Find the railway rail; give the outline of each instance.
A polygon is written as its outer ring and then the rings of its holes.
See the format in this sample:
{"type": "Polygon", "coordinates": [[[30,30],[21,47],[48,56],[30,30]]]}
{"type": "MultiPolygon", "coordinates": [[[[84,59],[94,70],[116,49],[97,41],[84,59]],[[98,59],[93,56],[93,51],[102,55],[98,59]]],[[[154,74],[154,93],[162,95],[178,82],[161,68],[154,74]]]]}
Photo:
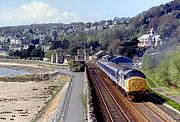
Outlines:
{"type": "Polygon", "coordinates": [[[88,68],[91,68],[90,72],[90,76],[93,81],[93,83],[95,87],[97,93],[101,102],[104,107],[104,111],[102,112],[106,113],[104,117],[105,119],[105,121],[118,122],[116,121],[130,122],[131,122],[131,121],[124,111],[119,105],[111,93],[103,82],[102,80],[97,74],[96,70],[93,69],[97,67],[93,67],[93,65],[92,65],[88,68]]]}
{"type": "Polygon", "coordinates": [[[165,113],[161,110],[154,104],[150,102],[135,102],[129,101],[121,94],[120,90],[118,90],[117,86],[111,81],[109,79],[98,67],[93,64],[88,64],[89,69],[89,73],[94,85],[96,88],[97,96],[100,96],[100,102],[102,110],[107,121],[137,121],[142,122],[140,121],[154,122],[152,121],[162,122],[175,121],[174,119],[165,113]],[[115,103],[111,104],[108,103],[111,102],[116,101],[115,103]],[[118,115],[118,113],[121,113],[121,115],[118,115]],[[120,118],[116,117],[118,116],[122,117],[120,118]],[[110,95],[107,97],[108,94],[112,94],[110,95]],[[120,119],[123,118],[124,120],[120,119]],[[109,100],[112,99],[114,100],[109,100]],[[118,111],[117,109],[118,107],[118,111]]]}
{"type": "MultiPolygon", "coordinates": [[[[156,107],[147,102],[143,103],[145,107],[152,111],[152,112],[156,114],[153,115],[157,115],[156,120],[156,122],[158,117],[160,122],[163,120],[164,121],[169,121],[169,118],[166,118],[168,117],[161,114],[163,113],[156,110],[158,109],[154,108],[156,107]]],[[[170,121],[173,122],[173,120],[170,121]]]]}
{"type": "Polygon", "coordinates": [[[155,107],[154,105],[150,105],[150,103],[146,102],[139,103],[131,102],[131,103],[141,114],[141,115],[146,117],[148,121],[149,120],[151,122],[155,122],[153,121],[160,122],[167,122],[172,121],[170,122],[175,122],[175,120],[170,117],[163,112],[164,111],[159,110],[159,108],[155,108],[155,107]]]}

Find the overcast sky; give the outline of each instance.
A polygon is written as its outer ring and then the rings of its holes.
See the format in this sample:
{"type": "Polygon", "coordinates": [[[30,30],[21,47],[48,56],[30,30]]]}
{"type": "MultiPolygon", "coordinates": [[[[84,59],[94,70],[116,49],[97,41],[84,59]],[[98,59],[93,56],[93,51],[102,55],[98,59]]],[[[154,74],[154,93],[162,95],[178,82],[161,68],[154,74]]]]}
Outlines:
{"type": "Polygon", "coordinates": [[[92,22],[102,20],[112,19],[115,17],[132,17],[154,6],[157,6],[172,1],[170,0],[0,0],[0,26],[19,25],[27,24],[40,23],[63,23],[80,22],[78,21],[87,22],[92,22]]]}

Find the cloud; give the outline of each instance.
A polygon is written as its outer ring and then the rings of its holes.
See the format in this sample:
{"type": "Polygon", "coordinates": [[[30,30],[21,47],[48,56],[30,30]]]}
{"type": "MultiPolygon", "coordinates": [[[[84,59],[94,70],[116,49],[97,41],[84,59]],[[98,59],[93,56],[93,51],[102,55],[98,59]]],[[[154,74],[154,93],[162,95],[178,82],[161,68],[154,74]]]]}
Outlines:
{"type": "Polygon", "coordinates": [[[33,1],[33,2],[19,6],[18,8],[12,8],[4,9],[0,10],[1,19],[0,20],[1,25],[2,23],[8,25],[28,24],[37,23],[51,23],[56,22],[56,23],[60,22],[64,23],[68,23],[76,21],[80,21],[80,19],[77,13],[73,12],[67,12],[69,11],[61,12],[58,9],[51,6],[46,3],[35,1],[33,1]]]}

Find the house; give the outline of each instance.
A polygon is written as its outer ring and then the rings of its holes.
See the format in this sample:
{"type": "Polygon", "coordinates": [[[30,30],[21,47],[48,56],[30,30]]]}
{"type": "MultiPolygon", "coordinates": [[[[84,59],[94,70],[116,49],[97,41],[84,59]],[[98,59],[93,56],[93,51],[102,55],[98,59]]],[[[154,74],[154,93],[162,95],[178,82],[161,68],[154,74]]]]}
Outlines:
{"type": "Polygon", "coordinates": [[[19,51],[23,48],[19,45],[10,45],[9,48],[9,50],[13,50],[14,51],[19,50],[19,51]]]}
{"type": "Polygon", "coordinates": [[[162,40],[160,38],[160,34],[159,36],[153,28],[151,29],[149,34],[146,34],[142,35],[139,39],[138,37],[139,42],[138,46],[141,47],[151,47],[155,46],[162,45],[162,40]]]}
{"type": "Polygon", "coordinates": [[[24,49],[28,49],[29,47],[29,45],[27,44],[23,44],[22,46],[21,44],[22,51],[24,49]]]}
{"type": "Polygon", "coordinates": [[[13,45],[21,45],[21,40],[17,39],[14,39],[14,38],[10,40],[10,44],[13,45]]]}
{"type": "Polygon", "coordinates": [[[0,37],[0,43],[4,43],[5,39],[5,37],[0,37]]]}
{"type": "Polygon", "coordinates": [[[4,57],[8,56],[8,51],[6,49],[2,48],[0,48],[0,57],[4,57]]]}

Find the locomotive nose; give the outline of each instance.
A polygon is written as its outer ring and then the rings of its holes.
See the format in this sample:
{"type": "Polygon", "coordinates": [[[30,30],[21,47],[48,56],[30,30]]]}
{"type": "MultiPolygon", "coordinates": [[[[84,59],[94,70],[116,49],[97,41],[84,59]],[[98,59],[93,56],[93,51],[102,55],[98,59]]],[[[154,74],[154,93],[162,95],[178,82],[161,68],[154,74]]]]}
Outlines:
{"type": "Polygon", "coordinates": [[[142,90],[146,89],[146,80],[142,78],[138,77],[133,77],[129,79],[127,83],[127,87],[129,92],[138,91],[144,91],[142,90]]]}

